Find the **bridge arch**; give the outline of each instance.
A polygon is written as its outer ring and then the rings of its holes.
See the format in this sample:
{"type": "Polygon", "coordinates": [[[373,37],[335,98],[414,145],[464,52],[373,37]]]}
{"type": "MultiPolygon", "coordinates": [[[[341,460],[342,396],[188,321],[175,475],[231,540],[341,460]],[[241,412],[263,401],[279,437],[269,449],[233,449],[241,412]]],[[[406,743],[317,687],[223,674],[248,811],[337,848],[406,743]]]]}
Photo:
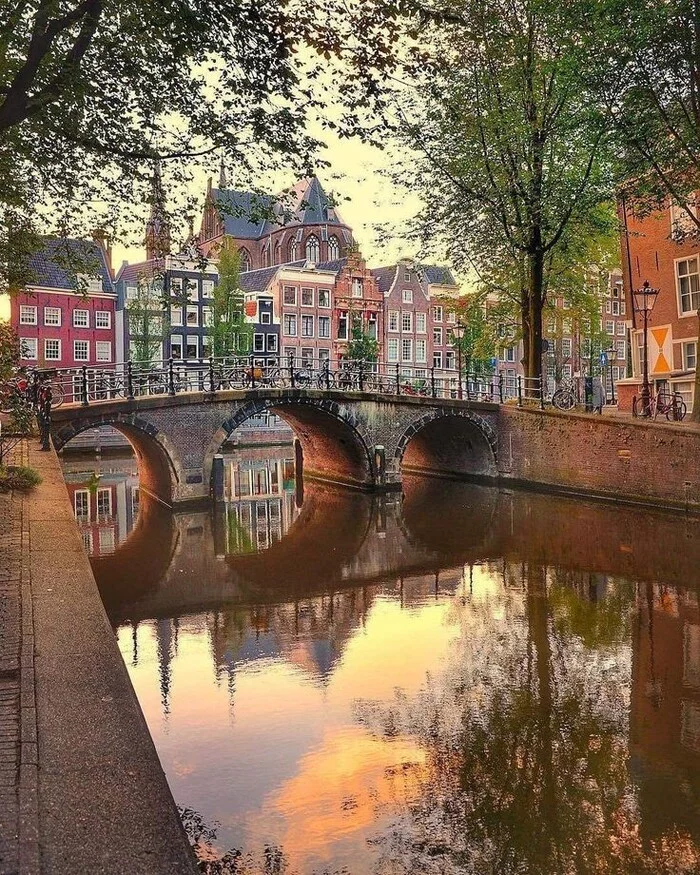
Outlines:
{"type": "Polygon", "coordinates": [[[320,479],[358,488],[371,488],[375,482],[375,472],[370,439],[359,417],[347,406],[330,399],[320,398],[295,397],[291,398],[256,399],[249,401],[228,417],[214,435],[204,458],[204,482],[210,482],[214,456],[238,426],[251,417],[263,413],[275,413],[290,425],[301,445],[304,459],[304,470],[307,475],[320,479]]]}
{"type": "Polygon", "coordinates": [[[467,410],[441,410],[431,409],[411,424],[400,437],[395,452],[396,468],[417,473],[451,477],[481,477],[490,479],[497,477],[497,435],[487,420],[475,412],[467,410]]]}
{"type": "Polygon", "coordinates": [[[140,487],[165,504],[171,506],[180,481],[178,455],[170,440],[151,423],[142,417],[119,413],[84,419],[77,419],[72,423],[53,432],[52,438],[55,449],[59,451],[74,437],[81,432],[109,425],[124,435],[134,451],[138,465],[140,487]]]}

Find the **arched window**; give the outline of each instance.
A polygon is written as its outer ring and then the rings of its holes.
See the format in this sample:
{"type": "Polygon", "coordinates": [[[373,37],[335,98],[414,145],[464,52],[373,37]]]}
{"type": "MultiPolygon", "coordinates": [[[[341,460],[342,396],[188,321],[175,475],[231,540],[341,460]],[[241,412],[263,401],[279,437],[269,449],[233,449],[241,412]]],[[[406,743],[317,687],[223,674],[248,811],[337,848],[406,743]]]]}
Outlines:
{"type": "Polygon", "coordinates": [[[328,257],[329,261],[339,260],[340,255],[340,249],[338,239],[336,236],[330,236],[328,240],[328,257]]]}
{"type": "Polygon", "coordinates": [[[289,245],[289,261],[293,262],[297,260],[297,243],[296,239],[292,239],[289,245]]]}
{"type": "Polygon", "coordinates": [[[275,253],[274,264],[281,264],[282,262],[281,246],[279,242],[275,245],[275,253]]]}
{"type": "Polygon", "coordinates": [[[263,251],[263,266],[265,267],[270,266],[270,246],[269,242],[264,245],[263,251]]]}
{"type": "Polygon", "coordinates": [[[246,272],[250,270],[250,255],[246,249],[239,249],[240,263],[240,272],[246,272]]]}
{"type": "Polygon", "coordinates": [[[320,246],[317,236],[312,235],[307,238],[306,245],[306,260],[316,263],[320,260],[320,246]]]}

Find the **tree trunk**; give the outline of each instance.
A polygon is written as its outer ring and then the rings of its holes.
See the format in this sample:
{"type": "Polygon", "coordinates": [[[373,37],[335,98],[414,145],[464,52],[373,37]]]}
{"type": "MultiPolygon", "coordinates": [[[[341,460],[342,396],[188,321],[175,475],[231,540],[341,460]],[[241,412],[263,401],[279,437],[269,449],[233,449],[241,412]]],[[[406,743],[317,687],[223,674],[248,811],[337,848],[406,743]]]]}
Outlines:
{"type": "MultiPolygon", "coordinates": [[[[700,351],[700,340],[696,342],[696,361],[694,387],[693,406],[689,419],[690,421],[700,423],[700,368],[698,364],[697,358],[700,351]]],[[[698,317],[699,337],[700,335],[700,310],[698,310],[698,317]]]]}
{"type": "Polygon", "coordinates": [[[544,270],[544,254],[539,247],[529,254],[529,286],[527,290],[527,323],[528,337],[525,347],[525,362],[526,394],[539,397],[542,374],[542,322],[543,300],[544,270]]]}

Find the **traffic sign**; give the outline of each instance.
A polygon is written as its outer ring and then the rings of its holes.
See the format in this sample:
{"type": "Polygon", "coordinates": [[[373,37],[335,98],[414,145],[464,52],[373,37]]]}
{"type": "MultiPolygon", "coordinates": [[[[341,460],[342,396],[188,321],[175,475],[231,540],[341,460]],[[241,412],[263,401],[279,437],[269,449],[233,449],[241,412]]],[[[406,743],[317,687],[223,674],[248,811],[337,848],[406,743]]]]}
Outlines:
{"type": "Polygon", "coordinates": [[[606,352],[601,352],[599,358],[601,366],[605,367],[608,363],[608,359],[607,354],[606,352]]]}

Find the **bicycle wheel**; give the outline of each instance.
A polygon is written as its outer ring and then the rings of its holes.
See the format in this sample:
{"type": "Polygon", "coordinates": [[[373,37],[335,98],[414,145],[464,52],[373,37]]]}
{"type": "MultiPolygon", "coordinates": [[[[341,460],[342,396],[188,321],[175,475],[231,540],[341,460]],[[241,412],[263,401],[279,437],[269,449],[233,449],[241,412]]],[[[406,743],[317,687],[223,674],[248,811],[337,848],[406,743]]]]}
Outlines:
{"type": "Polygon", "coordinates": [[[573,408],[575,402],[575,398],[572,392],[562,389],[557,389],[552,396],[552,404],[557,410],[567,411],[573,408]]]}
{"type": "Polygon", "coordinates": [[[666,416],[669,421],[682,421],[687,413],[687,405],[682,401],[678,401],[666,410],[666,416]]]}
{"type": "Polygon", "coordinates": [[[64,390],[61,384],[53,381],[48,384],[51,391],[51,407],[52,409],[60,407],[64,402],[64,390]]]}
{"type": "Polygon", "coordinates": [[[640,397],[634,395],[632,403],[632,414],[634,418],[639,417],[643,415],[642,401],[640,397]]]}

